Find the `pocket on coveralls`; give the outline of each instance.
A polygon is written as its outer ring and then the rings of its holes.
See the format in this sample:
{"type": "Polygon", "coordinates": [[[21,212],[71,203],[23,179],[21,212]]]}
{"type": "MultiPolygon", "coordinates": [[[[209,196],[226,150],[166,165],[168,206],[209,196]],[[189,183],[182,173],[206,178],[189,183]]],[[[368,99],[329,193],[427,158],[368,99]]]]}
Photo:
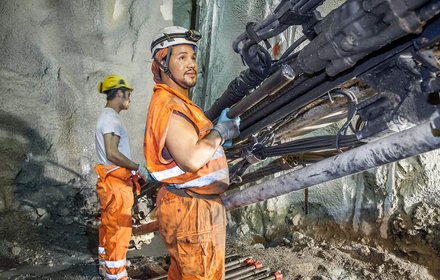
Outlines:
{"type": "Polygon", "coordinates": [[[208,276],[213,274],[217,266],[216,261],[216,254],[214,245],[212,240],[202,238],[204,235],[193,235],[193,236],[177,238],[177,250],[179,258],[179,264],[181,271],[184,276],[208,276]]]}

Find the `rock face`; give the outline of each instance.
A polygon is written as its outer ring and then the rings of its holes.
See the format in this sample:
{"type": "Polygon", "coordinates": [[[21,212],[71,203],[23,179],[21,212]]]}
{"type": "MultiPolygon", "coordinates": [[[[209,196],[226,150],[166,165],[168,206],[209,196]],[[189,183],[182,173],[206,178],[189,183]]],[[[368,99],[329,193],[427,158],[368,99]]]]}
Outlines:
{"type": "MultiPolygon", "coordinates": [[[[143,162],[143,139],[146,115],[153,86],[150,47],[153,36],[163,27],[175,24],[189,27],[191,1],[169,1],[119,0],[77,1],[25,0],[25,1],[0,1],[0,59],[2,66],[0,70],[0,95],[2,99],[0,106],[0,232],[1,239],[0,267],[14,268],[18,265],[29,264],[46,264],[50,265],[64,263],[66,259],[60,256],[46,256],[55,247],[84,253],[84,260],[89,261],[94,244],[90,245],[89,252],[84,226],[86,217],[97,214],[99,206],[95,192],[96,175],[94,169],[97,159],[95,151],[94,138],[96,121],[105,104],[105,96],[98,94],[96,86],[108,74],[119,74],[125,77],[134,88],[129,110],[120,113],[128,128],[133,159],[137,162],[143,162]],[[44,251],[45,258],[37,258],[44,251]]],[[[68,261],[81,258],[72,253],[68,261]]]]}
{"type": "Polygon", "coordinates": [[[105,103],[105,97],[97,94],[96,85],[108,74],[117,73],[125,77],[135,89],[130,109],[120,113],[129,130],[132,153],[135,161],[140,162],[143,158],[142,145],[146,114],[153,84],[149,69],[151,61],[149,47],[153,36],[162,27],[173,24],[173,3],[169,1],[159,1],[153,5],[142,1],[82,1],[64,2],[39,0],[35,1],[4,1],[0,2],[1,47],[0,93],[2,97],[0,108],[0,157],[1,166],[0,177],[2,188],[0,196],[0,211],[11,209],[16,201],[24,198],[32,200],[42,191],[47,198],[54,196],[63,185],[89,196],[88,188],[94,188],[96,177],[94,170],[96,159],[94,143],[94,133],[96,120],[105,103]]]}

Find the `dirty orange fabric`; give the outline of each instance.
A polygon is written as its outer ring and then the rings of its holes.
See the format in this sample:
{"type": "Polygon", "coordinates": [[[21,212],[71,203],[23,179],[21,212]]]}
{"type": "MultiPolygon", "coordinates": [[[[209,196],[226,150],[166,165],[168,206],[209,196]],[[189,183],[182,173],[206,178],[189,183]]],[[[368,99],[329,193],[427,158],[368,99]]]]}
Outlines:
{"type": "Polygon", "coordinates": [[[132,216],[131,211],[134,201],[131,179],[131,173],[128,169],[112,165],[105,166],[99,163],[95,169],[99,177],[98,178],[96,187],[100,203],[101,215],[101,223],[99,226],[99,247],[105,249],[104,254],[100,254],[105,264],[106,274],[106,279],[127,279],[126,264],[126,255],[132,231],[132,216]]]}
{"type": "MultiPolygon", "coordinates": [[[[168,274],[168,279],[173,280],[181,279],[186,280],[194,279],[215,280],[224,279],[225,243],[226,219],[225,210],[220,199],[210,200],[195,198],[189,198],[178,196],[168,191],[163,187],[159,192],[157,198],[157,214],[160,234],[171,256],[171,262],[168,274]]],[[[164,84],[157,84],[154,88],[154,93],[150,102],[147,120],[144,142],[144,155],[146,160],[147,168],[155,179],[178,188],[185,188],[200,194],[221,194],[226,190],[229,184],[229,176],[227,163],[222,147],[218,148],[208,163],[195,173],[183,172],[166,151],[165,141],[169,124],[172,114],[178,114],[192,123],[200,140],[211,131],[213,125],[200,108],[185,96],[180,94],[164,84]]]]}
{"type": "Polygon", "coordinates": [[[157,210],[160,234],[167,248],[171,258],[171,263],[168,272],[168,280],[220,280],[225,278],[225,252],[226,218],[225,209],[222,204],[221,199],[214,200],[180,197],[168,191],[162,187],[158,194],[157,201],[157,210]]]}
{"type": "Polygon", "coordinates": [[[154,92],[149,106],[144,141],[144,154],[146,161],[147,168],[153,177],[157,180],[166,183],[176,185],[177,188],[188,188],[195,192],[202,194],[221,194],[229,187],[229,177],[228,168],[223,148],[219,147],[209,162],[195,173],[183,172],[177,165],[173,159],[164,157],[165,142],[170,118],[173,113],[178,113],[184,116],[192,123],[196,130],[200,139],[207,135],[211,130],[213,126],[210,120],[206,117],[201,109],[188,98],[164,84],[159,84],[154,87],[154,92]]]}

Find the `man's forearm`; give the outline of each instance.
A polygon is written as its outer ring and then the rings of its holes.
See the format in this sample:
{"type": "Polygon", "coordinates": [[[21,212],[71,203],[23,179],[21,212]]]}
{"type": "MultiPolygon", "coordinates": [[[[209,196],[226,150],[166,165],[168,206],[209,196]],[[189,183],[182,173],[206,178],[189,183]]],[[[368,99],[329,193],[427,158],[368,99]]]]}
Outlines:
{"type": "Polygon", "coordinates": [[[132,170],[137,170],[138,168],[138,164],[135,163],[129,159],[123,154],[118,151],[117,152],[113,152],[113,153],[107,156],[108,160],[109,160],[116,165],[132,170]]]}

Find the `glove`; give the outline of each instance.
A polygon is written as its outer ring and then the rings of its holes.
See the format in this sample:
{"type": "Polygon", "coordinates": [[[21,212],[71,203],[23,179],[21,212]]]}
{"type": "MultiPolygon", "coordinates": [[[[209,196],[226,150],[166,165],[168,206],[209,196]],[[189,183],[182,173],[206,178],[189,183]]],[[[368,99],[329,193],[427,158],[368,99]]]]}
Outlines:
{"type": "Polygon", "coordinates": [[[240,122],[240,118],[238,117],[231,119],[227,117],[227,113],[228,113],[230,109],[229,108],[225,108],[221,113],[218,120],[217,124],[214,126],[213,130],[216,130],[220,135],[222,139],[221,145],[222,145],[228,140],[232,139],[236,137],[240,134],[239,127],[240,122]]]}
{"type": "Polygon", "coordinates": [[[151,175],[145,167],[139,164],[138,169],[136,172],[147,182],[151,182],[154,181],[153,177],[151,175]]]}
{"type": "Polygon", "coordinates": [[[229,148],[232,147],[233,144],[231,139],[228,139],[230,140],[226,140],[223,144],[224,149],[225,148],[229,148]]]}

